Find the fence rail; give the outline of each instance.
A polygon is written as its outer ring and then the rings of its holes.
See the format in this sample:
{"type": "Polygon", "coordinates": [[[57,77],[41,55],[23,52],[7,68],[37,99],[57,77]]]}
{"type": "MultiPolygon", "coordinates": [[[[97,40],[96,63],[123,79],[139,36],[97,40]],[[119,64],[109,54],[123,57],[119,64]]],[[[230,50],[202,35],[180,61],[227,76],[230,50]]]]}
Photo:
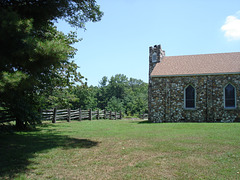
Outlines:
{"type": "MultiPolygon", "coordinates": [[[[105,119],[121,119],[124,117],[123,116],[122,112],[118,112],[103,110],[96,110],[94,111],[90,109],[89,110],[75,109],[76,110],[68,109],[62,109],[52,108],[54,109],[43,110],[39,110],[41,116],[41,120],[50,120],[54,123],[58,120],[66,120],[69,122],[72,120],[77,120],[82,121],[80,120],[105,119]]],[[[0,110],[0,123],[10,122],[12,121],[16,121],[16,118],[10,114],[8,110],[0,110]]],[[[149,114],[143,114],[138,117],[146,120],[149,114]]]]}
{"type": "Polygon", "coordinates": [[[141,115],[140,114],[139,118],[144,119],[148,119],[148,115],[149,114],[145,113],[141,115]]]}
{"type": "Polygon", "coordinates": [[[91,109],[87,110],[77,109],[73,110],[69,108],[70,109],[62,109],[52,108],[54,109],[45,110],[41,110],[41,119],[44,120],[52,120],[52,123],[56,123],[56,120],[66,120],[69,122],[72,120],[79,120],[79,121],[83,120],[102,119],[100,118],[107,119],[122,119],[122,113],[120,112],[115,112],[104,110],[98,110],[92,111],[91,109]]]}
{"type": "Polygon", "coordinates": [[[0,115],[1,119],[0,117],[0,123],[8,122],[13,121],[14,121],[17,119],[9,113],[8,110],[0,110],[0,115]]]}

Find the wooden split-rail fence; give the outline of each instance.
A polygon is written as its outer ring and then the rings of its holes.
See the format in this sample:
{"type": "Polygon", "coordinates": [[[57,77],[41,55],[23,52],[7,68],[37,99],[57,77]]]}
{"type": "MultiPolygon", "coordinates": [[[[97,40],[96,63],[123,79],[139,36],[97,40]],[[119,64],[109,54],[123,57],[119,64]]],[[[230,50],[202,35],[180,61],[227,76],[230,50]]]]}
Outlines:
{"type": "Polygon", "coordinates": [[[52,123],[56,123],[57,120],[67,120],[67,122],[70,122],[72,120],[80,120],[78,121],[85,120],[89,120],[96,119],[98,120],[102,118],[105,119],[113,119],[117,120],[118,119],[122,119],[122,114],[120,110],[120,112],[116,112],[104,110],[96,110],[94,111],[90,109],[88,110],[84,110],[80,109],[80,108],[75,110],[69,109],[61,109],[53,108],[55,109],[45,110],[40,110],[41,114],[41,119],[44,120],[52,120],[52,123]]]}
{"type": "MultiPolygon", "coordinates": [[[[52,108],[54,109],[44,110],[39,110],[41,115],[41,119],[44,120],[50,120],[54,123],[58,120],[66,120],[69,122],[72,120],[88,120],[97,119],[97,120],[102,118],[103,119],[121,119],[124,117],[123,116],[122,112],[116,112],[104,110],[96,110],[94,111],[90,109],[88,110],[84,110],[78,109],[74,110],[68,109],[62,109],[52,108]]],[[[16,118],[10,114],[9,114],[8,110],[0,110],[0,123],[15,121],[16,121],[16,118]]],[[[148,114],[143,114],[139,116],[139,118],[146,119],[148,118],[148,114]]]]}
{"type": "Polygon", "coordinates": [[[0,110],[0,123],[1,123],[7,122],[16,121],[16,118],[10,114],[9,114],[8,110],[0,110]]]}

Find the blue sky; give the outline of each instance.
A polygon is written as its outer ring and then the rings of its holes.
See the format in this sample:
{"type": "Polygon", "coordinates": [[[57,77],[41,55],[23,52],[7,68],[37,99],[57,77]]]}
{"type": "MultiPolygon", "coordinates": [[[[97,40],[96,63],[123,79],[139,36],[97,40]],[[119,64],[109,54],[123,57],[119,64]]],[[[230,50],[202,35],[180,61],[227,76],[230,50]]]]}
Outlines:
{"type": "MultiPolygon", "coordinates": [[[[96,23],[90,22],[86,24],[87,31],[77,29],[78,37],[84,40],[74,45],[79,50],[73,60],[80,66],[79,70],[88,80],[88,85],[92,85],[97,86],[103,76],[111,77],[117,74],[121,74],[148,82],[148,57],[149,47],[157,44],[161,44],[163,50],[165,50],[167,56],[217,53],[230,52],[240,52],[240,0],[170,0],[166,1],[158,0],[101,0],[97,1],[104,13],[101,21],[96,23]]],[[[60,21],[57,25],[58,29],[66,33],[72,30],[66,23],[60,21]]]]}

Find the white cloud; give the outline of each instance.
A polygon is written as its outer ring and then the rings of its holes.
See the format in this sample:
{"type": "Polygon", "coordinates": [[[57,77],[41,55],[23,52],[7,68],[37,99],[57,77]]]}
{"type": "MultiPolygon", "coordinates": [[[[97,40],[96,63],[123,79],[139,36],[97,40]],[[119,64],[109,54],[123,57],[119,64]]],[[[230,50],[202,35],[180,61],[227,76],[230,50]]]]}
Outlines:
{"type": "Polygon", "coordinates": [[[221,30],[225,32],[225,37],[226,37],[230,40],[240,40],[240,11],[239,11],[234,15],[228,16],[226,19],[225,23],[221,28],[221,30]]]}

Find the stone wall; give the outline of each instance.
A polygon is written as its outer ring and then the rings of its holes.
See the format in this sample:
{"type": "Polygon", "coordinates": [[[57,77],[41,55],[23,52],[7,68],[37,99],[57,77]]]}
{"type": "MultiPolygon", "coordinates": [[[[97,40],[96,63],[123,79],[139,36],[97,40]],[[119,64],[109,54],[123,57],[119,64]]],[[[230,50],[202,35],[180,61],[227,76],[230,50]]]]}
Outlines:
{"type": "MultiPolygon", "coordinates": [[[[161,45],[156,45],[152,47],[149,47],[149,75],[148,96],[148,102],[152,101],[151,100],[152,94],[152,83],[151,74],[153,70],[157,63],[159,63],[161,60],[165,55],[165,50],[164,52],[161,48],[161,45]],[[155,52],[156,54],[156,62],[154,62],[152,61],[152,57],[155,52]]],[[[148,112],[152,111],[151,110],[151,107],[149,102],[148,104],[148,112]]],[[[151,117],[150,115],[149,120],[152,121],[152,116],[151,117]]]]}
{"type": "Polygon", "coordinates": [[[149,86],[149,121],[156,122],[234,122],[240,120],[240,75],[212,75],[210,76],[196,76],[174,77],[158,77],[151,78],[149,86]],[[236,90],[236,101],[237,107],[234,109],[224,109],[224,87],[229,83],[235,86],[236,90]],[[196,91],[196,107],[194,110],[186,109],[184,107],[184,90],[188,85],[192,85],[196,91]]]}

